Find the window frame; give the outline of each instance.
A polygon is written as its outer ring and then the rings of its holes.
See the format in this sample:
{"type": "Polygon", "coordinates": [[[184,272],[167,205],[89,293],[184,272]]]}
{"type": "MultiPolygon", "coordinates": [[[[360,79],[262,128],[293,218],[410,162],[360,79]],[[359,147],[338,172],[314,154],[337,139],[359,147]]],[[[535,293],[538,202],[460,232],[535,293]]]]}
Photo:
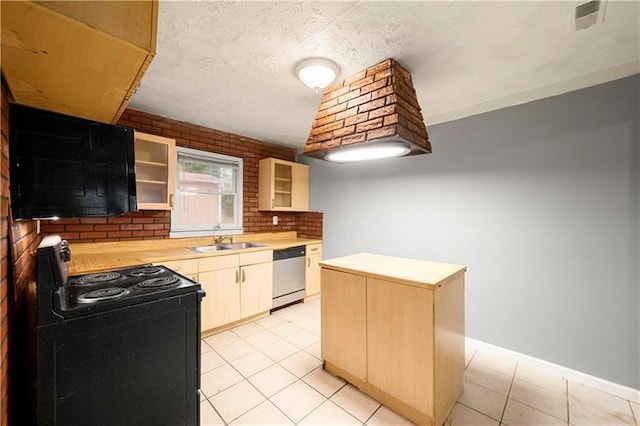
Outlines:
{"type": "Polygon", "coordinates": [[[237,235],[243,233],[243,160],[241,157],[237,157],[206,151],[182,147],[176,147],[174,160],[176,165],[174,172],[174,203],[171,213],[171,221],[170,238],[227,235],[237,235]],[[180,223],[180,206],[181,200],[179,196],[180,178],[180,168],[178,160],[181,154],[188,157],[196,158],[203,161],[208,161],[214,163],[227,163],[232,164],[237,168],[235,185],[236,189],[235,193],[234,214],[235,221],[233,225],[221,224],[219,229],[214,227],[218,224],[204,224],[192,226],[185,226],[180,223]]]}

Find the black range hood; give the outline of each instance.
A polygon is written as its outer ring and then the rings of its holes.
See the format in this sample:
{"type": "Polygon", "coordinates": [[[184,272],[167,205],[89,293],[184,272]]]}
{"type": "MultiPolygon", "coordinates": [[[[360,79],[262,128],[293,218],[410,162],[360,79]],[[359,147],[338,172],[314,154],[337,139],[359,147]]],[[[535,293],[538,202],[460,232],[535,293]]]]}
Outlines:
{"type": "Polygon", "coordinates": [[[10,169],[11,207],[13,219],[107,217],[137,210],[134,153],[134,130],[127,127],[110,125],[13,104],[10,107],[10,124],[9,147],[10,169]]]}

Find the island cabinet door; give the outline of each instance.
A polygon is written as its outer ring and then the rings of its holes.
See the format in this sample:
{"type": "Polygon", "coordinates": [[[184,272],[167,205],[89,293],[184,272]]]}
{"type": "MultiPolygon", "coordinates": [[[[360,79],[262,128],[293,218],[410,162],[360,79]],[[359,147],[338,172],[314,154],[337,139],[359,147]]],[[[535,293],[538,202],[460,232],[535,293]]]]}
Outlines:
{"type": "Polygon", "coordinates": [[[370,384],[419,411],[421,416],[433,417],[434,382],[433,369],[434,358],[433,349],[433,290],[371,278],[367,278],[367,304],[368,320],[367,327],[368,345],[367,354],[367,377],[370,384]]]}
{"type": "Polygon", "coordinates": [[[322,295],[321,310],[321,353],[324,361],[362,380],[366,380],[366,279],[362,276],[321,268],[321,291],[322,295]]]}

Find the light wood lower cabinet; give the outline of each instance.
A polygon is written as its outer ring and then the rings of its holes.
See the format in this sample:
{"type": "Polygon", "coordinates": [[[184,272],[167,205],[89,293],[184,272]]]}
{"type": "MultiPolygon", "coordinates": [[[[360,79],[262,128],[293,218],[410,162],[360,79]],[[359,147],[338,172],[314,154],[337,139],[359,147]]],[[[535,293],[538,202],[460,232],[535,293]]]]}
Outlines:
{"type": "Polygon", "coordinates": [[[321,351],[325,369],[341,377],[416,423],[430,425],[442,425],[461,391],[464,368],[464,272],[451,275],[435,286],[413,285],[404,280],[382,279],[366,273],[361,274],[332,269],[323,266],[321,270],[322,299],[321,304],[321,351]]]}
{"type": "Polygon", "coordinates": [[[322,268],[321,274],[322,297],[321,310],[321,350],[322,358],[330,362],[337,367],[352,374],[359,379],[366,380],[367,364],[367,358],[366,335],[367,331],[366,320],[366,279],[362,276],[339,272],[322,268]]]}
{"type": "Polygon", "coordinates": [[[273,291],[272,279],[273,271],[273,265],[271,261],[266,263],[244,266],[240,267],[240,314],[243,319],[270,310],[272,305],[273,291]]]}
{"type": "Polygon", "coordinates": [[[200,282],[207,295],[202,299],[201,310],[201,330],[203,331],[218,327],[228,323],[234,322],[240,319],[240,301],[239,272],[238,268],[232,268],[213,271],[202,272],[199,274],[200,282]]]}
{"type": "Polygon", "coordinates": [[[366,296],[367,306],[367,379],[370,384],[385,392],[390,394],[425,413],[431,413],[433,409],[433,291],[372,278],[367,278],[367,292],[366,296]]]}
{"type": "Polygon", "coordinates": [[[314,296],[320,294],[321,290],[320,279],[320,262],[322,259],[322,244],[312,244],[306,246],[306,257],[305,262],[306,266],[305,275],[306,297],[314,296]]]}
{"type": "Polygon", "coordinates": [[[273,251],[263,251],[239,254],[220,256],[199,259],[199,281],[206,293],[201,306],[201,331],[205,331],[220,327],[270,310],[272,303],[273,272],[272,259],[273,251]]]}

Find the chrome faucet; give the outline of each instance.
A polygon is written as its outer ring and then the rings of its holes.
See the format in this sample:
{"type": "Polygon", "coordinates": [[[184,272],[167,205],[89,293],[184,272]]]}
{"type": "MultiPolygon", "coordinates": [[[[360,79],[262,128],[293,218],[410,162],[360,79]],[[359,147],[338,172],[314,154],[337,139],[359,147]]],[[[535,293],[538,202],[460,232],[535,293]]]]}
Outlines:
{"type": "Polygon", "coordinates": [[[223,236],[218,235],[217,237],[216,235],[216,231],[221,229],[221,227],[220,223],[219,223],[214,226],[213,231],[214,240],[214,244],[220,244],[223,238],[223,236]]]}
{"type": "Polygon", "coordinates": [[[217,224],[213,229],[214,240],[214,244],[219,244],[223,243],[224,240],[227,239],[232,243],[234,242],[234,237],[231,235],[217,235],[216,237],[216,231],[221,229],[221,228],[220,224],[217,224]]]}

